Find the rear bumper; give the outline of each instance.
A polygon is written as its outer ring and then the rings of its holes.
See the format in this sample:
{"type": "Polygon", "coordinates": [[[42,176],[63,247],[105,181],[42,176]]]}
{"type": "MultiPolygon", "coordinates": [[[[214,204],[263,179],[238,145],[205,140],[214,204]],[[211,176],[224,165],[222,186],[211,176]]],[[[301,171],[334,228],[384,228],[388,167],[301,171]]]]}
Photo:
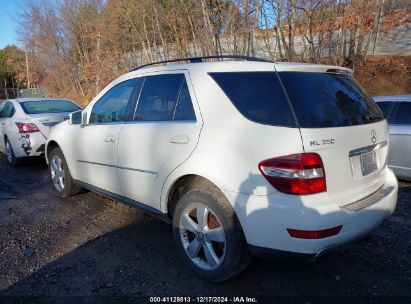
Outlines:
{"type": "Polygon", "coordinates": [[[248,249],[251,254],[259,258],[266,259],[284,260],[301,261],[308,261],[315,262],[323,256],[329,253],[342,248],[348,246],[353,243],[364,239],[371,234],[373,230],[379,226],[377,225],[376,227],[372,227],[367,231],[343,242],[326,247],[316,253],[305,253],[288,251],[256,246],[248,244],[248,249]]]}
{"type": "Polygon", "coordinates": [[[267,196],[251,196],[239,195],[234,207],[242,225],[250,250],[260,256],[262,252],[274,250],[274,255],[281,255],[285,252],[295,254],[301,254],[310,259],[318,257],[328,251],[366,236],[381,224],[383,220],[390,216],[394,211],[396,206],[398,187],[397,181],[392,171],[387,168],[386,181],[381,190],[383,194],[377,197],[371,204],[369,200],[356,202],[361,209],[354,210],[358,205],[352,204],[351,209],[340,207],[334,203],[316,207],[304,205],[304,201],[279,201],[278,196],[274,198],[267,196]],[[319,239],[303,239],[291,237],[286,229],[313,230],[322,230],[342,225],[341,231],[336,235],[319,239]]]}
{"type": "Polygon", "coordinates": [[[8,134],[10,142],[12,146],[15,156],[19,158],[23,157],[38,156],[44,154],[44,146],[46,142],[46,138],[39,132],[34,132],[36,133],[32,133],[20,134],[21,133],[8,134]]]}

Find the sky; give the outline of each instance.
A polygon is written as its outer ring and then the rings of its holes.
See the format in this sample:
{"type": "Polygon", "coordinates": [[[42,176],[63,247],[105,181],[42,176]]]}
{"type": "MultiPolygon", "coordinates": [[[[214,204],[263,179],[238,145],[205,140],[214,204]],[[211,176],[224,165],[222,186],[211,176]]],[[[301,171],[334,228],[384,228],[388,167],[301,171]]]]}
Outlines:
{"type": "Polygon", "coordinates": [[[7,44],[18,44],[16,33],[17,22],[18,14],[24,4],[25,0],[0,0],[0,49],[4,48],[7,44]]]}

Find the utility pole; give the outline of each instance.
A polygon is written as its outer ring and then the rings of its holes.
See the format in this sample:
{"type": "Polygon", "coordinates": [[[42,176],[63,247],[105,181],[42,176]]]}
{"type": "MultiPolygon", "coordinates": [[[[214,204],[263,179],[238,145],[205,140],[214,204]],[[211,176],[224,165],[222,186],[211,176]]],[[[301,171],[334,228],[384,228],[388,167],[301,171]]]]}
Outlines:
{"type": "Polygon", "coordinates": [[[30,84],[29,71],[28,56],[27,48],[27,44],[26,42],[25,53],[26,69],[27,85],[28,88],[30,88],[30,84]]]}
{"type": "Polygon", "coordinates": [[[98,33],[96,42],[97,56],[97,60],[98,70],[96,74],[97,74],[96,79],[96,95],[99,93],[100,89],[100,80],[99,73],[101,73],[101,68],[100,70],[101,65],[100,64],[100,46],[101,42],[100,37],[100,33],[98,33]]]}
{"type": "Polygon", "coordinates": [[[377,24],[375,33],[374,38],[373,49],[372,54],[375,55],[375,52],[378,35],[380,28],[379,30],[381,20],[383,16],[383,9],[385,2],[385,0],[380,0],[379,3],[379,7],[377,19],[377,24]]]}

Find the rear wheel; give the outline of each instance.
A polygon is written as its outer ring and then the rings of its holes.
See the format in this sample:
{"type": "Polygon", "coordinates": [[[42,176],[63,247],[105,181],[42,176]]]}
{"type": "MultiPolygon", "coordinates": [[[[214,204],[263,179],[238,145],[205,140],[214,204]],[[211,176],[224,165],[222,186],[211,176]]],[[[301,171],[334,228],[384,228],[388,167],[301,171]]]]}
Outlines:
{"type": "Polygon", "coordinates": [[[55,190],[60,197],[66,197],[74,195],[80,192],[81,188],[74,184],[74,182],[61,149],[58,147],[52,150],[49,155],[49,164],[50,176],[55,190]]]}
{"type": "Polygon", "coordinates": [[[9,165],[13,167],[18,165],[19,164],[19,160],[15,155],[12,147],[8,139],[7,140],[6,138],[5,143],[6,159],[9,165]]]}
{"type": "Polygon", "coordinates": [[[196,273],[205,279],[213,282],[217,282],[225,280],[231,277],[245,268],[248,263],[248,259],[245,241],[241,227],[233,210],[221,193],[207,190],[192,190],[183,195],[176,206],[173,218],[173,233],[180,255],[185,263],[190,268],[196,273]]]}

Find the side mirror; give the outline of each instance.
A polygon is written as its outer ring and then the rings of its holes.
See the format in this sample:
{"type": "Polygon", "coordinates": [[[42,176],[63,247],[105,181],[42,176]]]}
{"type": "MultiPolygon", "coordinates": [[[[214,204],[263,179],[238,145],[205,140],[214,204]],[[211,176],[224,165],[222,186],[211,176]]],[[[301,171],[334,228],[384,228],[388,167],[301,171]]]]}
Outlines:
{"type": "Polygon", "coordinates": [[[69,114],[69,124],[73,125],[77,125],[82,124],[82,112],[81,110],[79,111],[73,112],[69,114]]]}

